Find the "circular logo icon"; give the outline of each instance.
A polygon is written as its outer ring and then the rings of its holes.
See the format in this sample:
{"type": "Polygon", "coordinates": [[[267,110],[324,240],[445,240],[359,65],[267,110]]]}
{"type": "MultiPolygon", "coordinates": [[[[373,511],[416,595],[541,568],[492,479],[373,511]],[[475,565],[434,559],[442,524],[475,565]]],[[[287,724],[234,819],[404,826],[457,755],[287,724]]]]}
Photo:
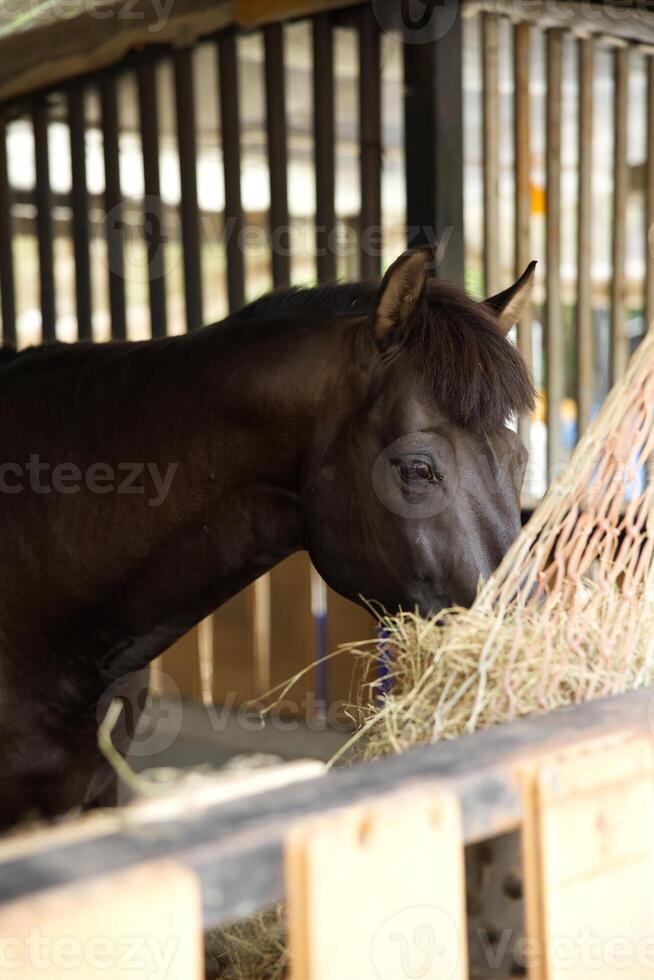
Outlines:
{"type": "Polygon", "coordinates": [[[376,974],[382,980],[420,980],[427,977],[438,977],[442,980],[450,980],[456,973],[459,961],[459,937],[456,925],[450,914],[437,906],[419,905],[403,909],[388,918],[375,933],[371,946],[371,960],[376,974]]]}
{"type": "Polygon", "coordinates": [[[147,196],[139,200],[125,199],[106,213],[99,229],[99,239],[103,244],[99,251],[110,271],[130,282],[144,283],[164,277],[179,263],[181,255],[179,244],[181,237],[178,209],[163,202],[159,197],[147,196]]]}
{"type": "Polygon", "coordinates": [[[400,437],[383,449],[374,462],[372,472],[373,489],[383,506],[393,513],[408,519],[429,519],[444,511],[450,504],[456,491],[457,481],[456,457],[452,444],[444,437],[431,432],[427,433],[416,432],[400,437]],[[420,461],[427,462],[435,476],[434,480],[420,478],[420,461]]]}
{"type": "Polygon", "coordinates": [[[398,3],[390,3],[386,0],[373,0],[372,6],[375,17],[381,29],[388,33],[399,33],[404,44],[428,43],[443,38],[453,26],[457,18],[459,5],[458,0],[402,0],[398,3]]]}

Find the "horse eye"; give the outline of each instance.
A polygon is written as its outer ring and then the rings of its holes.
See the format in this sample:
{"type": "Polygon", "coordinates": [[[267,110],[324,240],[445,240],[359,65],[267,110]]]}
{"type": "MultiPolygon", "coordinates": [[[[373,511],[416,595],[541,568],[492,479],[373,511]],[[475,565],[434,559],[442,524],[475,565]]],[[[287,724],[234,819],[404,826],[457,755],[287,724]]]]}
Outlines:
{"type": "Polygon", "coordinates": [[[407,460],[401,459],[393,459],[390,464],[399,469],[400,477],[404,483],[409,483],[413,481],[426,481],[430,483],[440,483],[444,481],[444,476],[441,472],[436,472],[430,463],[422,459],[407,460]]]}

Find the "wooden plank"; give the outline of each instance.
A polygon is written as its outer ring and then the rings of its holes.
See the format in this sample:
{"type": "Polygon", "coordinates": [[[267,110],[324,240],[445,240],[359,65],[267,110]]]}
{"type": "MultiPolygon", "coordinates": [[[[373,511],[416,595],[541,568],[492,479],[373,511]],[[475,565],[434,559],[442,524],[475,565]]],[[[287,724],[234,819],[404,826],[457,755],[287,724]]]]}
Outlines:
{"type": "Polygon", "coordinates": [[[404,45],[404,98],[405,172],[408,245],[433,244],[438,240],[437,270],[444,278],[463,285],[464,275],[463,164],[463,133],[462,46],[463,40],[460,5],[457,0],[444,0],[432,10],[432,17],[443,18],[442,31],[434,43],[408,43],[404,45]]]}
{"type": "Polygon", "coordinates": [[[35,201],[37,210],[36,229],[38,245],[41,322],[42,341],[46,343],[56,340],[56,322],[51,193],[48,136],[48,109],[45,101],[39,100],[34,105],[32,111],[36,179],[35,188],[35,201]]]}
{"type": "Polygon", "coordinates": [[[243,306],[245,299],[244,257],[239,239],[243,228],[243,215],[241,193],[240,133],[238,64],[235,35],[231,31],[221,34],[218,43],[219,83],[221,122],[221,140],[223,159],[225,195],[224,229],[227,264],[227,285],[229,309],[233,312],[243,306]]]}
{"type": "Polygon", "coordinates": [[[628,351],[626,296],[626,211],[628,188],[627,154],[629,93],[628,87],[629,75],[629,48],[618,48],[614,54],[614,124],[612,246],[611,313],[611,382],[615,383],[625,370],[628,358],[628,351]]]}
{"type": "Polygon", "coordinates": [[[273,285],[281,289],[290,285],[290,248],[287,175],[287,147],[286,94],[284,50],[284,30],[281,24],[273,24],[264,30],[267,141],[270,193],[269,225],[271,240],[271,266],[273,285]]]}
{"type": "Polygon", "coordinates": [[[115,76],[109,75],[102,78],[100,84],[101,111],[105,176],[104,202],[105,206],[105,232],[106,236],[111,326],[111,336],[115,339],[126,339],[126,311],[122,222],[121,216],[123,205],[120,176],[119,149],[119,129],[118,106],[115,76]]]}
{"type": "Polygon", "coordinates": [[[148,281],[151,329],[151,337],[167,336],[167,320],[164,253],[164,213],[160,182],[159,118],[156,79],[156,63],[150,57],[139,60],[138,72],[139,113],[141,136],[145,201],[143,219],[148,241],[148,281]]]}
{"type": "Polygon", "coordinates": [[[593,103],[594,43],[591,38],[578,40],[578,75],[579,97],[578,154],[577,268],[577,302],[576,315],[578,436],[582,435],[590,424],[594,393],[594,352],[592,290],[592,232],[593,208],[592,185],[593,163],[593,103]]]}
{"type": "Polygon", "coordinates": [[[83,85],[78,85],[68,90],[68,116],[70,139],[71,167],[71,194],[73,246],[75,262],[75,290],[76,300],[77,334],[79,340],[92,340],[91,264],[90,258],[89,221],[89,199],[87,181],[86,154],[85,89],[83,85]]]}
{"type": "Polygon", "coordinates": [[[381,273],[382,221],[381,188],[382,141],[381,124],[381,88],[380,29],[371,6],[361,8],[358,20],[359,44],[359,133],[360,155],[360,190],[361,200],[359,233],[360,261],[360,278],[378,278],[381,273]]]}
{"type": "Polygon", "coordinates": [[[290,833],[286,854],[286,866],[291,980],[343,980],[344,976],[367,980],[407,975],[407,950],[415,951],[416,931],[433,940],[421,960],[421,978],[463,980],[467,975],[463,851],[460,810],[454,796],[436,791],[406,795],[368,806],[355,807],[299,824],[290,833]]]}
{"type": "Polygon", "coordinates": [[[0,300],[2,316],[2,340],[4,344],[16,345],[16,324],[15,283],[13,253],[13,221],[11,211],[12,192],[9,184],[6,140],[7,140],[6,126],[3,119],[0,123],[0,300]]]}
{"type": "Polygon", "coordinates": [[[654,766],[651,737],[617,737],[610,740],[596,740],[541,761],[525,775],[525,797],[523,831],[523,864],[525,875],[526,924],[531,952],[528,975],[535,980],[569,980],[612,975],[622,970],[634,980],[651,976],[651,930],[654,911],[654,848],[651,831],[654,815],[654,766]],[[650,944],[649,963],[643,962],[638,952],[643,941],[650,944]]]}
{"type": "Polygon", "coordinates": [[[560,272],[561,254],[560,235],[561,213],[561,139],[562,53],[564,32],[557,29],[548,32],[547,38],[546,155],[546,319],[545,328],[547,399],[547,449],[548,481],[553,479],[564,461],[561,427],[560,411],[564,393],[564,333],[561,298],[560,272]]]}
{"type": "Polygon", "coordinates": [[[328,14],[320,14],[313,19],[313,103],[314,125],[314,162],[316,193],[316,256],[317,277],[319,281],[327,281],[336,278],[337,265],[332,237],[336,224],[335,199],[335,120],[334,97],[334,59],[332,25],[328,14]]]}
{"type": "Polygon", "coordinates": [[[499,100],[499,19],[486,13],[482,19],[483,131],[483,148],[484,266],[484,292],[490,296],[500,290],[499,230],[499,141],[500,125],[499,100]]]}
{"type": "Polygon", "coordinates": [[[645,202],[646,214],[645,233],[646,237],[645,246],[646,275],[645,290],[645,316],[647,327],[651,328],[654,323],[654,56],[650,55],[647,59],[647,119],[646,142],[646,187],[645,202]]]}
{"type": "Polygon", "coordinates": [[[367,2],[367,0],[235,0],[234,18],[237,23],[247,27],[253,27],[307,15],[311,15],[367,2]]]}
{"type": "MultiPolygon", "coordinates": [[[[513,45],[514,73],[514,158],[515,180],[515,274],[518,278],[532,259],[531,232],[531,117],[530,90],[531,30],[529,24],[521,23],[514,26],[513,45]]],[[[530,303],[518,323],[517,332],[518,346],[529,367],[533,370],[532,330],[533,312],[530,303]]],[[[529,443],[529,418],[523,418],[520,422],[520,433],[525,443],[529,443]]]]}
{"type": "Polygon", "coordinates": [[[0,101],[4,102],[30,92],[58,85],[67,80],[117,64],[131,52],[150,45],[179,45],[181,37],[188,43],[227,26],[234,21],[234,0],[175,0],[174,6],[164,7],[152,4],[151,0],[130,0],[129,15],[121,16],[120,0],[114,0],[101,8],[93,4],[76,6],[75,11],[69,8],[63,18],[55,7],[39,4],[32,8],[33,18],[30,26],[24,18],[19,32],[6,31],[1,40],[0,101]],[[47,57],[35,57],[35,52],[47,52],[47,57]]]}
{"type": "MultiPolygon", "coordinates": [[[[535,759],[594,737],[629,730],[651,736],[652,689],[643,690],[526,718],[512,723],[436,745],[427,746],[374,762],[330,772],[319,780],[291,785],[281,794],[278,789],[221,806],[192,807],[193,791],[188,785],[179,791],[178,809],[168,809],[168,819],[144,823],[137,834],[126,825],[124,814],[116,816],[113,830],[104,830],[101,838],[68,840],[52,849],[43,862],[22,856],[5,860],[0,870],[0,903],[70,881],[125,868],[137,862],[170,856],[196,871],[202,883],[206,926],[233,918],[235,908],[243,916],[284,895],[283,848],[290,822],[352,804],[372,802],[405,789],[438,786],[442,791],[456,793],[462,807],[464,841],[471,843],[519,828],[523,815],[524,767],[535,759]],[[184,819],[170,815],[184,813],[184,819]]],[[[218,712],[215,729],[219,738],[221,716],[218,712]]],[[[253,723],[243,715],[240,724],[253,723]]]]}
{"type": "Polygon", "coordinates": [[[0,933],[3,937],[3,961],[10,975],[18,980],[35,980],[44,976],[51,980],[91,980],[109,975],[142,977],[161,975],[164,962],[166,980],[200,980],[204,975],[201,916],[201,896],[198,882],[192,872],[174,863],[165,861],[120,872],[106,877],[69,884],[0,908],[0,933]]]}
{"type": "Polygon", "coordinates": [[[201,239],[197,191],[196,136],[196,122],[192,48],[177,49],[174,54],[176,118],[181,190],[181,216],[184,269],[184,286],[187,330],[203,325],[203,311],[201,257],[201,239]]]}

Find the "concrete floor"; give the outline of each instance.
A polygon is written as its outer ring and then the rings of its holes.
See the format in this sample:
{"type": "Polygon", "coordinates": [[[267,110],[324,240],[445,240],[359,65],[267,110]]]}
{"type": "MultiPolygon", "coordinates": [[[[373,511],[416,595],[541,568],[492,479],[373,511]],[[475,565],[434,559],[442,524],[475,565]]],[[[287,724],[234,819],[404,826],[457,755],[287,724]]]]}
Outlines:
{"type": "Polygon", "coordinates": [[[159,767],[189,768],[195,766],[206,766],[212,769],[222,768],[237,756],[257,754],[277,756],[282,761],[305,758],[328,761],[350,736],[348,732],[330,730],[321,724],[273,719],[263,724],[257,716],[242,709],[230,710],[218,705],[207,706],[195,701],[161,699],[156,706],[156,713],[145,714],[128,758],[131,767],[136,771],[159,767]]]}

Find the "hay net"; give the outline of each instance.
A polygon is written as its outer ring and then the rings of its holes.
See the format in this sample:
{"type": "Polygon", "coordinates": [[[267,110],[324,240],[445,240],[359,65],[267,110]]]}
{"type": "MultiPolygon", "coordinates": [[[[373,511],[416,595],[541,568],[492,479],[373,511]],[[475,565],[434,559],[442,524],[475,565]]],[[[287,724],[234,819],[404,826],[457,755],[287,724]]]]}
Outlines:
{"type": "Polygon", "coordinates": [[[441,622],[428,623],[408,614],[385,622],[389,637],[382,654],[387,676],[380,682],[379,671],[367,666],[359,725],[365,734],[363,758],[405,749],[409,745],[453,736],[536,711],[629,690],[652,681],[654,651],[654,485],[646,477],[654,445],[654,335],[651,331],[639,346],[623,379],[616,385],[565,467],[493,576],[483,586],[472,608],[447,615],[441,622]]]}

